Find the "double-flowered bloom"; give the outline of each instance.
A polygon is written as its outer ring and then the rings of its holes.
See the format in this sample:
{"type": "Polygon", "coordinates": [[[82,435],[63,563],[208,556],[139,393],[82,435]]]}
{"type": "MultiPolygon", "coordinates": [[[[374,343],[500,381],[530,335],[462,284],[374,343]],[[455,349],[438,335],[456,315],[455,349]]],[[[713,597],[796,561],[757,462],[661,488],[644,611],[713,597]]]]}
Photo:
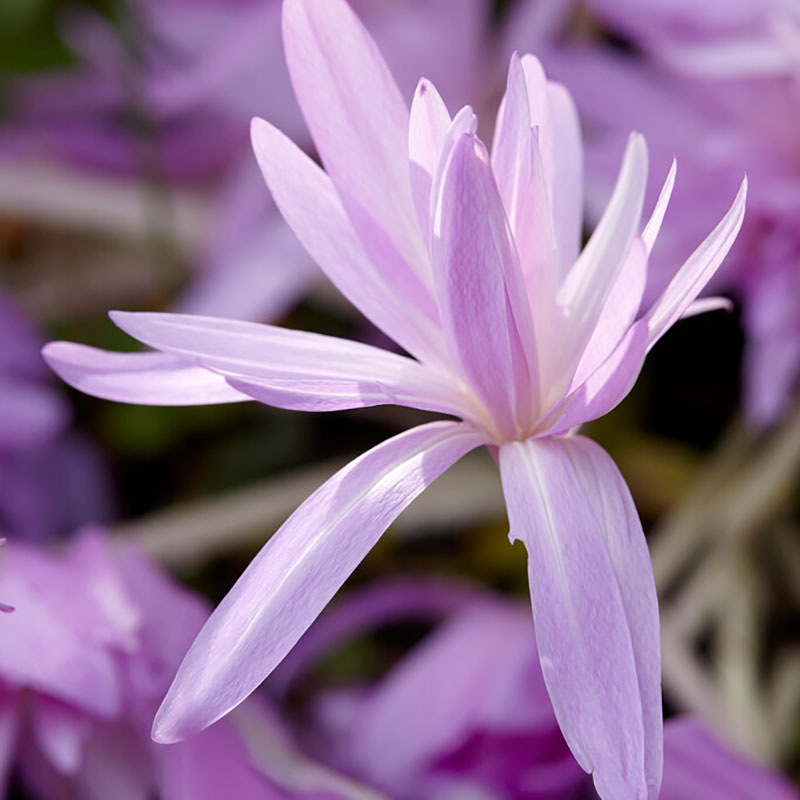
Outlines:
{"type": "Polygon", "coordinates": [[[593,235],[581,252],[582,154],[577,115],[565,88],[547,81],[536,58],[513,56],[490,155],[477,133],[477,119],[469,106],[451,116],[432,83],[421,80],[409,111],[374,43],[343,0],[285,0],[283,20],[285,49],[294,88],[323,163],[324,171],[272,125],[256,119],[252,139],[261,170],[284,218],[316,262],[360,311],[411,355],[402,355],[336,338],[244,322],[170,314],[112,314],[119,327],[161,352],[123,356],[65,343],[50,344],[44,354],[64,380],[94,395],[130,402],[181,405],[254,399],[283,408],[323,411],[391,403],[438,412],[458,419],[427,423],[383,442],[348,465],[306,500],[264,547],[209,620],[187,655],[155,721],[154,737],[171,742],[210,724],[241,702],[280,662],[393,520],[437,477],[470,450],[485,444],[497,454],[513,537],[528,548],[533,613],[544,679],[565,739],[603,798],[656,798],[663,768],[658,613],[654,580],[642,528],[625,482],[607,453],[574,429],[612,409],[631,389],[648,350],[680,316],[713,306],[692,304],[737,236],[744,209],[744,184],[729,213],[679,270],[657,300],[642,310],[647,263],[671,193],[674,168],[647,224],[641,225],[648,156],[642,136],[631,135],[614,192],[593,235]]]}

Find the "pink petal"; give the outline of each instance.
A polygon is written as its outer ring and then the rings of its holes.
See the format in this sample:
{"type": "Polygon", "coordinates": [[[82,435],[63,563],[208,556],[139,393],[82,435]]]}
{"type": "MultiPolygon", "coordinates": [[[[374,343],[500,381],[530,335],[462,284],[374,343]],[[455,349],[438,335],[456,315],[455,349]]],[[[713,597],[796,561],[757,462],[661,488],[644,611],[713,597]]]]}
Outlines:
{"type": "Polygon", "coordinates": [[[64,381],[82,392],[105,399],[136,404],[172,406],[201,405],[242,401],[251,399],[228,385],[223,377],[176,356],[162,353],[117,353],[68,342],[51,342],[43,348],[42,355],[49,365],[64,381]]]}
{"type": "Polygon", "coordinates": [[[283,29],[287,63],[298,100],[323,163],[358,233],[379,266],[386,262],[387,275],[410,301],[431,302],[431,273],[412,202],[408,165],[409,111],[390,72],[372,38],[344,0],[290,0],[284,4],[283,29]]]}
{"type": "Polygon", "coordinates": [[[654,209],[651,216],[642,232],[641,236],[646,246],[648,255],[652,252],[657,237],[661,229],[662,223],[673,192],[677,169],[677,162],[673,159],[669,172],[660,192],[654,209]]]}
{"type": "Polygon", "coordinates": [[[650,347],[654,344],[680,317],[713,276],[734,243],[743,222],[747,189],[747,180],[745,177],[730,209],[714,230],[687,260],[673,278],[663,293],[654,303],[646,314],[650,329],[650,347]]]}
{"type": "Polygon", "coordinates": [[[637,237],[633,242],[621,269],[614,282],[601,313],[594,331],[581,358],[573,380],[573,386],[579,386],[603,364],[619,344],[636,318],[641,304],[647,277],[647,252],[645,244],[642,239],[637,237]]]}
{"type": "Polygon", "coordinates": [[[514,237],[531,308],[535,328],[540,337],[544,337],[552,324],[555,297],[559,274],[555,236],[545,171],[540,149],[541,129],[531,127],[531,114],[525,76],[518,56],[513,54],[509,68],[506,92],[499,110],[492,150],[492,167],[514,237]]]}
{"type": "Polygon", "coordinates": [[[638,320],[627,332],[605,361],[581,384],[552,428],[547,432],[551,435],[562,435],[574,427],[605,415],[623,400],[633,387],[645,360],[648,342],[648,332],[646,320],[638,320]]]}
{"type": "Polygon", "coordinates": [[[537,355],[530,311],[514,244],[484,146],[473,134],[458,135],[441,159],[434,185],[432,216],[432,253],[442,325],[454,363],[459,365],[466,380],[488,410],[501,435],[515,437],[528,425],[538,409],[537,355]]]}
{"type": "Polygon", "coordinates": [[[734,304],[729,298],[718,296],[698,298],[689,304],[681,315],[681,319],[686,319],[694,316],[713,311],[721,310],[732,312],[734,308],[734,304]]]}
{"type": "Polygon", "coordinates": [[[563,277],[575,262],[579,252],[582,230],[583,204],[583,152],[578,115],[570,95],[560,84],[547,80],[540,62],[533,55],[527,54],[520,59],[529,97],[530,125],[539,127],[542,159],[559,259],[559,274],[563,277]]]}
{"type": "Polygon", "coordinates": [[[595,444],[582,436],[511,443],[500,449],[499,461],[513,538],[521,538],[527,547],[533,616],[544,677],[561,730],[580,765],[594,774],[595,786],[603,800],[652,800],[658,796],[661,774],[661,715],[659,621],[654,579],[644,536],[629,492],[613,461],[595,444]]]}
{"type": "Polygon", "coordinates": [[[264,547],[207,622],[183,662],[154,723],[154,738],[162,743],[178,740],[211,724],[241,702],[276,667],[387,528],[406,506],[456,460],[484,441],[473,429],[456,423],[442,422],[426,424],[386,441],[349,464],[306,500],[264,547]]]}
{"type": "Polygon", "coordinates": [[[434,173],[450,127],[451,119],[443,100],[432,83],[423,78],[418,85],[412,102],[409,125],[409,162],[411,187],[414,204],[420,229],[427,237],[429,226],[430,197],[434,173]]]}
{"type": "Polygon", "coordinates": [[[454,377],[445,373],[438,373],[411,359],[364,344],[318,334],[249,322],[176,314],[111,312],[112,319],[126,332],[149,345],[190,362],[196,362],[229,378],[235,389],[262,401],[283,407],[318,411],[396,403],[453,414],[467,413],[468,395],[458,390],[454,377]]]}
{"type": "MultiPolygon", "coordinates": [[[[434,320],[435,308],[421,310],[406,296],[399,296],[393,276],[380,270],[380,265],[368,255],[329,177],[307,156],[279,131],[263,120],[255,119],[252,126],[253,147],[266,182],[281,213],[309,254],[341,292],[372,322],[417,358],[435,363],[444,363],[444,349],[440,334],[434,320]]],[[[408,182],[407,145],[404,141],[405,169],[408,182]]]]}
{"type": "Polygon", "coordinates": [[[633,239],[638,233],[647,177],[647,146],[641,134],[631,134],[615,189],[603,215],[589,241],[560,287],[558,299],[568,319],[569,342],[562,344],[566,361],[574,357],[572,348],[582,351],[594,328],[617,276],[624,263],[633,239]]]}

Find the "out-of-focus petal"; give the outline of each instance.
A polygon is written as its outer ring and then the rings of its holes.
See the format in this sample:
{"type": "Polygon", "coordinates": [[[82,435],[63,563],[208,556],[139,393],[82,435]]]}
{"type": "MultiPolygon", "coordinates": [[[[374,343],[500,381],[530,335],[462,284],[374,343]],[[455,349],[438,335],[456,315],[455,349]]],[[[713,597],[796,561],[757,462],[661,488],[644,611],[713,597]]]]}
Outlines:
{"type": "Polygon", "coordinates": [[[646,314],[650,329],[650,347],[681,317],[686,309],[702,290],[718,268],[734,243],[743,222],[747,189],[747,181],[745,177],[731,207],[723,219],[706,239],[692,254],[675,275],[663,293],[654,303],[646,314]]]}
{"type": "MultiPolygon", "coordinates": [[[[277,206],[303,246],[338,289],[373,323],[420,360],[443,363],[444,349],[435,321],[435,308],[421,310],[407,297],[398,296],[398,288],[392,279],[366,251],[359,235],[354,228],[330,179],[318,166],[283,134],[264,120],[255,119],[252,126],[253,145],[260,167],[277,206]]],[[[405,172],[408,180],[407,144],[404,139],[405,172]]]]}
{"type": "Polygon", "coordinates": [[[194,364],[190,361],[165,353],[126,353],[112,352],[69,342],[52,342],[45,346],[42,352],[44,358],[56,374],[73,387],[93,396],[115,401],[148,405],[180,406],[235,402],[252,399],[226,384],[224,377],[194,364]]]}
{"type": "Polygon", "coordinates": [[[283,5],[283,32],[287,61],[296,95],[323,163],[356,229],[376,262],[392,262],[388,276],[407,301],[431,302],[431,275],[412,201],[408,168],[408,109],[390,72],[372,38],[344,0],[290,0],[283,5]]]}
{"type": "Polygon", "coordinates": [[[536,655],[530,618],[515,607],[488,602],[465,608],[433,633],[396,667],[371,693],[353,723],[349,750],[355,762],[365,765],[371,777],[384,786],[401,785],[405,776],[418,774],[449,752],[457,749],[469,734],[486,726],[510,732],[536,726],[536,714],[555,725],[540,673],[535,667],[524,676],[533,683],[506,705],[503,694],[514,682],[514,691],[522,688],[513,681],[520,661],[535,662],[536,655]]]}
{"type": "MultiPolygon", "coordinates": [[[[221,249],[208,257],[201,272],[195,276],[187,290],[172,307],[175,311],[257,321],[278,321],[293,308],[314,284],[323,278],[320,270],[300,245],[291,230],[277,214],[270,215],[270,205],[265,202],[259,208],[260,213],[250,221],[252,226],[242,231],[241,238],[225,249],[221,249]]],[[[267,194],[263,179],[256,173],[262,193],[267,194]]]]}
{"type": "Polygon", "coordinates": [[[648,551],[632,499],[612,460],[595,444],[582,436],[511,443],[500,448],[500,470],[509,511],[512,537],[522,539],[528,549],[530,586],[536,633],[544,676],[561,730],[581,767],[593,773],[598,793],[606,800],[641,800],[657,798],[660,784],[662,732],[661,721],[659,624],[655,586],[648,551]]]}
{"type": "Polygon", "coordinates": [[[749,800],[798,800],[798,794],[785,779],[765,768],[749,762],[723,747],[695,720],[689,717],[672,718],[666,723],[664,733],[664,778],[660,800],[749,800]]]}
{"type": "Polygon", "coordinates": [[[167,748],[159,748],[160,776],[160,796],[165,800],[219,800],[222,796],[245,800],[281,800],[286,795],[258,774],[251,760],[246,746],[229,720],[224,720],[206,730],[184,741],[167,748]]]}
{"type": "Polygon", "coordinates": [[[190,362],[198,363],[224,375],[236,389],[256,399],[282,407],[321,411],[393,403],[460,415],[464,414],[469,401],[466,392],[458,390],[456,377],[444,373],[439,374],[412,359],[361,343],[309,332],[247,322],[178,314],[111,312],[112,319],[124,330],[144,343],[190,362]]]}
{"type": "Polygon", "coordinates": [[[53,436],[65,425],[68,415],[67,409],[60,397],[47,386],[37,384],[28,380],[20,380],[0,375],[0,447],[14,448],[37,445],[53,436]]]}
{"type": "Polygon", "coordinates": [[[538,410],[537,355],[532,321],[514,243],[484,147],[474,135],[461,134],[443,156],[434,182],[431,249],[442,325],[452,357],[504,436],[517,437],[538,410]]]}
{"type": "Polygon", "coordinates": [[[16,543],[3,554],[3,568],[0,572],[0,597],[15,606],[14,613],[3,617],[3,646],[0,650],[0,677],[8,683],[40,691],[101,717],[108,718],[120,713],[122,700],[115,660],[112,653],[90,645],[86,638],[66,624],[61,608],[52,608],[66,582],[65,572],[46,555],[16,543]]]}
{"type": "Polygon", "coordinates": [[[241,702],[280,662],[389,525],[409,503],[456,460],[484,441],[473,429],[457,423],[441,422],[422,426],[390,439],[353,461],[308,498],[267,543],[205,625],[182,664],[154,722],[154,737],[161,742],[175,741],[209,725],[241,702]]]}
{"type": "Polygon", "coordinates": [[[31,721],[32,731],[38,745],[52,766],[59,772],[66,775],[75,775],[81,764],[83,747],[91,731],[91,720],[86,715],[47,697],[36,697],[31,711],[31,721]]]}

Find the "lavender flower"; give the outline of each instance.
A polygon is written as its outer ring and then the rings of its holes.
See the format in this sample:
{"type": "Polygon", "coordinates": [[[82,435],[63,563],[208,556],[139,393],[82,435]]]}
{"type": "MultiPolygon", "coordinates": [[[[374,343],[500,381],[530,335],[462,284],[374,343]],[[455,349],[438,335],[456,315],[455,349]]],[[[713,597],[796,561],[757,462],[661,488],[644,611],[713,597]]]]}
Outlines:
{"type": "Polygon", "coordinates": [[[116,355],[62,342],[48,345],[44,356],[64,379],[91,394],[131,402],[187,404],[256,399],[280,407],[319,411],[392,403],[444,413],[463,420],[429,423],[393,438],[353,461],[312,495],[268,542],[197,636],[155,721],[155,737],[170,742],[206,726],[235,707],[275,668],[396,516],[434,479],[467,452],[483,443],[497,452],[513,537],[528,547],[532,604],[544,677],[565,740],[604,798],[655,798],[660,785],[662,725],[657,601],[646,542],[629,492],[613,461],[594,443],[571,432],[613,408],[630,391],[649,348],[687,311],[734,241],[744,211],[744,183],[728,214],[643,314],[639,313],[648,259],[672,190],[673,170],[648,224],[640,227],[648,156],[642,136],[631,135],[613,197],[587,246],[579,254],[582,196],[580,135],[572,101],[562,86],[548,82],[536,58],[513,56],[491,156],[476,134],[477,118],[467,106],[452,119],[432,83],[421,80],[410,113],[374,43],[343,0],[289,0],[284,5],[284,44],[295,90],[326,172],[275,128],[260,120],[252,126],[255,152],[277,205],[302,244],[344,294],[412,357],[330,337],[228,320],[177,315],[113,313],[116,324],[163,354],[116,355]]]}
{"type": "Polygon", "coordinates": [[[204,602],[173,584],[159,569],[134,550],[113,553],[100,531],[84,531],[74,539],[68,552],[59,558],[27,544],[10,543],[0,569],[0,593],[15,602],[16,612],[4,620],[0,672],[0,797],[13,768],[36,798],[106,800],[111,797],[137,800],[157,796],[163,800],[219,800],[233,796],[245,800],[269,798],[357,798],[354,792],[334,794],[333,790],[351,785],[294,753],[279,718],[260,702],[248,703],[233,717],[174,747],[155,746],[148,735],[152,716],[186,647],[208,614],[204,602]],[[269,748],[260,747],[260,762],[251,752],[248,739],[252,734],[280,749],[281,769],[273,772],[269,748]]]}

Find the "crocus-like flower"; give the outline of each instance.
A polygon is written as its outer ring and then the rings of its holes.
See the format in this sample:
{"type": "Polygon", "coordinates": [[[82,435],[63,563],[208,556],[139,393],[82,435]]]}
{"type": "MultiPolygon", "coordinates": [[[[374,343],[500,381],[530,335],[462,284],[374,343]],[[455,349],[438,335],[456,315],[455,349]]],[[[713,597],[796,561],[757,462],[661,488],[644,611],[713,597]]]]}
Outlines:
{"type": "Polygon", "coordinates": [[[286,408],[320,411],[392,403],[453,415],[461,420],[428,423],[392,438],[356,459],[316,491],[268,542],[206,624],[186,657],[155,721],[154,737],[170,742],[213,722],[238,704],[275,668],[396,516],[449,466],[478,445],[496,451],[512,530],[528,549],[531,597],[544,678],[565,740],[604,798],[655,798],[661,775],[660,651],[656,594],[646,543],[628,488],[609,455],[573,429],[613,408],[631,388],[649,348],[687,311],[732,244],[743,217],[745,185],[725,218],[674,276],[661,297],[639,314],[647,261],[669,197],[674,171],[647,225],[640,227],[648,155],[643,137],[632,134],[608,209],[581,253],[581,149],[577,118],[567,91],[547,81],[535,57],[511,58],[507,89],[498,117],[491,157],[476,133],[477,119],[468,106],[451,118],[433,84],[421,80],[409,112],[373,41],[343,0],[286,0],[283,17],[285,52],[296,92],[326,172],[266,121],[255,121],[252,136],[260,166],[280,210],[303,245],[352,303],[412,356],[408,357],[336,338],[237,321],[166,314],[112,314],[118,326],[163,354],[122,355],[57,342],[44,350],[50,365],[69,382],[92,394],[132,402],[179,404],[255,399],[286,408]]]}

